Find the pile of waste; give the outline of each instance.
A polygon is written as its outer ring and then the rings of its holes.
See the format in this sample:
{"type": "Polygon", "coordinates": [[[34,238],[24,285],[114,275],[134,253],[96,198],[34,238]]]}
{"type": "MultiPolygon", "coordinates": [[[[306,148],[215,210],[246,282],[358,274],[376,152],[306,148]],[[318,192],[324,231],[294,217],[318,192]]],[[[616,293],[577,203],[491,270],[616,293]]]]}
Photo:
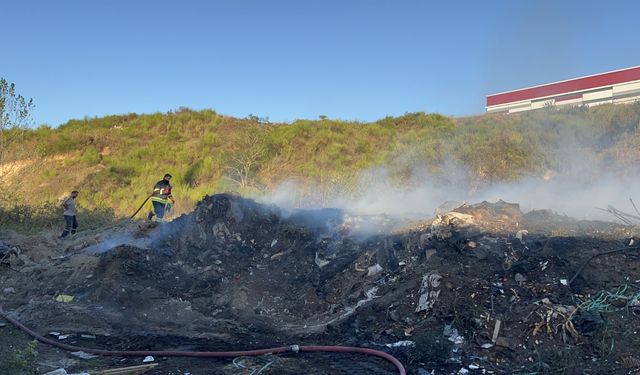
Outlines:
{"type": "MultiPolygon", "coordinates": [[[[234,351],[296,345],[336,345],[374,349],[393,355],[405,365],[408,374],[525,373],[632,373],[640,368],[640,299],[638,228],[606,222],[579,221],[544,210],[523,213],[517,204],[502,202],[459,205],[451,211],[440,211],[434,218],[415,222],[382,216],[361,216],[336,209],[288,211],[231,194],[207,195],[191,213],[159,226],[127,226],[78,240],[64,248],[35,249],[32,239],[18,239],[11,256],[8,244],[0,249],[1,303],[7,313],[39,333],[73,345],[114,350],[234,351]]],[[[395,374],[394,366],[380,358],[351,353],[292,353],[210,360],[158,356],[148,374],[395,374]]],[[[42,344],[43,362],[73,372],[95,373],[106,368],[141,365],[144,357],[82,359],[64,352],[48,352],[42,344]]]]}

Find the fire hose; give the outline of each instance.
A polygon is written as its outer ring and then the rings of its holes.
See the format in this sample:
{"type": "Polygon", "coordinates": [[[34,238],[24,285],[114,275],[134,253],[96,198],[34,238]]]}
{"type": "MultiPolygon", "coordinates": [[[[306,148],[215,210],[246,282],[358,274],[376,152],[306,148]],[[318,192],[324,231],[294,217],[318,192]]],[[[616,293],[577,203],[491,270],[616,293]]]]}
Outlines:
{"type": "Polygon", "coordinates": [[[133,219],[137,214],[144,206],[151,197],[153,195],[149,195],[144,201],[141,205],[134,213],[130,218],[133,219]]]}
{"type": "Polygon", "coordinates": [[[35,332],[7,314],[0,304],[0,315],[13,324],[40,342],[51,345],[64,350],[71,351],[81,351],[92,354],[104,356],[143,356],[176,357],[217,358],[229,358],[243,356],[257,356],[269,354],[308,352],[322,352],[357,353],[379,357],[393,364],[397,369],[400,375],[406,375],[406,370],[399,360],[387,353],[382,351],[371,349],[358,347],[336,346],[306,345],[301,346],[297,345],[260,349],[255,350],[214,352],[188,351],[118,351],[99,349],[86,348],[62,343],[51,339],[46,338],[35,332]]]}

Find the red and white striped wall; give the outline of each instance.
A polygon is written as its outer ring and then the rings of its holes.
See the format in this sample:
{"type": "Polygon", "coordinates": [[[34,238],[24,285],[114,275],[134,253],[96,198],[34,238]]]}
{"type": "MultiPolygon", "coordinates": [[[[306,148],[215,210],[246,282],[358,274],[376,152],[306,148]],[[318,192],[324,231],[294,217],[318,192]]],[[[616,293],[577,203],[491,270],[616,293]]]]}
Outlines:
{"type": "Polygon", "coordinates": [[[590,106],[609,103],[629,103],[640,99],[640,66],[629,68],[552,83],[511,91],[496,94],[488,95],[486,101],[486,112],[506,112],[510,113],[542,108],[549,105],[585,105],[590,106]]]}

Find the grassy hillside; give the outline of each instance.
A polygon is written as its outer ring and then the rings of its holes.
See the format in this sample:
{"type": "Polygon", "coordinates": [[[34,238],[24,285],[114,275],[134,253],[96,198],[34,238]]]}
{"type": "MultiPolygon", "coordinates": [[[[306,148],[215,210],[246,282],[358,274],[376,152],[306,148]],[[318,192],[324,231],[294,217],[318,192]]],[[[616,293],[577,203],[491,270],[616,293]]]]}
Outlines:
{"type": "Polygon", "coordinates": [[[373,167],[385,167],[391,183],[405,187],[418,182],[425,172],[433,178],[447,178],[453,165],[464,170],[464,178],[471,188],[487,183],[517,180],[525,176],[541,177],[550,171],[560,171],[568,155],[577,150],[587,151],[596,161],[621,165],[635,165],[640,159],[640,104],[623,106],[603,106],[592,108],[549,109],[514,115],[488,115],[457,119],[436,114],[412,113],[368,123],[324,119],[296,121],[290,124],[269,123],[255,116],[243,119],[222,116],[211,110],[197,111],[183,109],[165,114],[111,116],[71,121],[57,128],[42,127],[27,131],[22,140],[9,150],[9,162],[4,165],[1,183],[6,194],[2,204],[5,210],[16,204],[25,204],[31,207],[53,204],[72,189],[81,190],[80,205],[89,209],[112,210],[116,216],[131,215],[165,172],[172,173],[178,212],[187,211],[206,194],[231,190],[250,195],[264,194],[285,181],[294,180],[301,185],[299,201],[321,206],[326,198],[337,191],[358,195],[358,172],[373,167]]]}

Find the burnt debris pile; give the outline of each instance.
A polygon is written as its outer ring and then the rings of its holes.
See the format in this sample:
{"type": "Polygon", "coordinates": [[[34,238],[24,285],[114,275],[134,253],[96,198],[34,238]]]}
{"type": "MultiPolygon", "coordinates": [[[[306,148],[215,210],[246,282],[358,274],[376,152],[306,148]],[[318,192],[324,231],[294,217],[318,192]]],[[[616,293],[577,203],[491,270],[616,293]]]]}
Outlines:
{"type": "MultiPolygon", "coordinates": [[[[503,202],[462,205],[450,211],[441,211],[433,219],[409,222],[383,217],[362,217],[336,209],[301,210],[290,212],[231,194],[207,195],[190,214],[144,232],[148,246],[122,244],[101,254],[79,252],[67,257],[32,257],[26,244],[21,245],[19,273],[2,270],[3,305],[37,329],[75,333],[88,332],[99,338],[94,344],[163,349],[181,347],[201,350],[242,349],[301,343],[334,344],[369,347],[391,352],[407,364],[409,374],[439,373],[572,372],[618,369],[622,374],[640,364],[640,334],[630,327],[640,327],[640,276],[637,228],[610,223],[579,221],[544,210],[523,213],[517,204],[503,202]],[[57,299],[60,295],[73,296],[73,300],[57,299]],[[20,277],[28,277],[33,283],[24,283],[20,277]]],[[[301,364],[290,358],[286,362],[274,363],[266,373],[294,373],[301,364]]],[[[344,373],[330,360],[315,364],[301,357],[301,361],[322,373],[344,373]]],[[[219,373],[235,373],[223,362],[216,364],[219,373]]],[[[194,374],[200,365],[191,365],[194,374]]]]}

